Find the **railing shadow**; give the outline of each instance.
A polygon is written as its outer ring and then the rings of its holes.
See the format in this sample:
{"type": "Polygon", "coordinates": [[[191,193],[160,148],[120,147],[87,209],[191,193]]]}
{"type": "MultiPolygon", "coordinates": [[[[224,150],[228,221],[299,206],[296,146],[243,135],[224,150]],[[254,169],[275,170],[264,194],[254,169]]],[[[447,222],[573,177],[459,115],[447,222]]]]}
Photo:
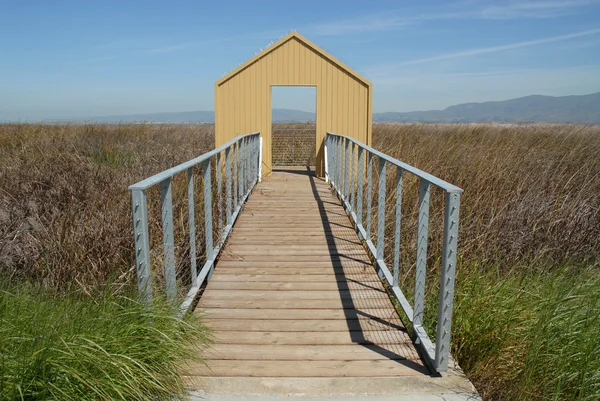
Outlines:
{"type": "MultiPolygon", "coordinates": [[[[429,373],[426,367],[406,358],[406,345],[394,343],[393,339],[379,338],[374,341],[366,336],[362,325],[375,324],[387,326],[390,332],[397,330],[407,334],[406,328],[387,320],[369,313],[361,309],[368,309],[369,306],[377,308],[377,298],[360,298],[366,303],[371,302],[366,308],[362,305],[357,305],[351,291],[352,284],[363,286],[365,290],[387,293],[379,288],[358,281],[347,276],[342,263],[343,259],[365,264],[367,268],[372,268],[371,263],[367,265],[363,259],[356,258],[349,255],[344,255],[343,250],[338,249],[336,242],[336,237],[333,230],[335,226],[344,226],[330,220],[325,203],[332,204],[323,200],[317,188],[316,180],[320,180],[308,167],[304,175],[308,176],[314,198],[317,203],[329,251],[330,258],[336,277],[336,282],[342,303],[348,329],[352,342],[358,344],[398,363],[424,373],[429,373]],[[341,296],[345,290],[349,293],[348,297],[341,296]],[[404,355],[399,351],[404,348],[404,355]],[[387,342],[386,347],[380,346],[387,342]]],[[[385,299],[380,301],[389,302],[391,307],[391,300],[385,299]]],[[[390,318],[395,317],[399,319],[395,312],[390,318]]],[[[292,173],[300,173],[296,170],[291,170],[292,173]]],[[[373,336],[375,331],[370,332],[373,336]]]]}

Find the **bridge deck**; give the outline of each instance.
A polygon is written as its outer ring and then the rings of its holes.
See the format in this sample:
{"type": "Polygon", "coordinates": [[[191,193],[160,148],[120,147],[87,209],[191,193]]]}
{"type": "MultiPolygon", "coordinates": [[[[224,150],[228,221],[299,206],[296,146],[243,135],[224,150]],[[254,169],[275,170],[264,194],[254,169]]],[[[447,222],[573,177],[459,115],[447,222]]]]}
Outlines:
{"type": "MultiPolygon", "coordinates": [[[[417,376],[430,377],[382,285],[344,210],[325,182],[305,170],[277,170],[257,186],[236,223],[232,234],[217,264],[216,269],[199,303],[196,312],[205,314],[205,321],[212,330],[216,342],[201,355],[207,363],[189,367],[186,375],[191,379],[220,378],[221,386],[228,386],[223,378],[303,378],[370,377],[374,378],[417,376]]],[[[199,385],[201,389],[208,384],[206,380],[199,385]]]]}

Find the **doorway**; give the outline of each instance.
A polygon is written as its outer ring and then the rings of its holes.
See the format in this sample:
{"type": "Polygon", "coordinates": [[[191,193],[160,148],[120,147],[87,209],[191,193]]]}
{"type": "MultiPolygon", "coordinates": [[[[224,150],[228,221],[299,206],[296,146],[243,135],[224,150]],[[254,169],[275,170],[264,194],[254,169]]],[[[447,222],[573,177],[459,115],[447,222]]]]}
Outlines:
{"type": "Polygon", "coordinates": [[[271,114],[272,120],[271,137],[272,166],[306,166],[311,167],[315,166],[316,146],[316,86],[271,86],[271,114]]]}

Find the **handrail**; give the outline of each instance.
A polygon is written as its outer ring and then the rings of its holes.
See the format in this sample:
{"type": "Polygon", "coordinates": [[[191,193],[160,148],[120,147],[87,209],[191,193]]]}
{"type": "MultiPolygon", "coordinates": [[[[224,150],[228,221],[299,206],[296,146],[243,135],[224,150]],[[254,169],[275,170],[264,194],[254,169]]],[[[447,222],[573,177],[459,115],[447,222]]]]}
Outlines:
{"type": "Polygon", "coordinates": [[[176,304],[178,291],[176,280],[173,223],[172,180],[175,175],[187,171],[187,188],[189,232],[189,252],[191,271],[191,286],[179,307],[179,316],[183,316],[189,308],[205,280],[209,278],[214,268],[214,263],[238,216],[244,203],[261,176],[262,150],[262,139],[259,132],[237,137],[217,148],[193,159],[154,175],[130,186],[132,194],[132,207],[137,278],[140,298],[143,302],[151,303],[153,298],[153,284],[150,254],[150,244],[148,228],[148,218],[147,189],[160,184],[161,196],[162,225],[164,256],[163,261],[166,296],[171,303],[176,304]],[[197,268],[196,239],[194,169],[198,164],[202,164],[203,178],[205,247],[206,260],[199,272],[197,268]],[[213,186],[211,160],[216,157],[216,177],[218,200],[218,241],[213,246],[213,205],[212,200],[213,186]],[[223,226],[223,184],[225,185],[225,206],[226,224],[223,226]],[[225,168],[225,182],[223,183],[222,171],[223,164],[225,168]]]}
{"type": "Polygon", "coordinates": [[[325,139],[324,155],[325,159],[325,178],[337,193],[354,223],[359,236],[365,241],[368,251],[376,262],[376,266],[380,276],[388,282],[392,293],[400,305],[413,327],[414,342],[421,352],[425,363],[431,368],[438,372],[447,370],[450,353],[450,340],[455,274],[460,198],[463,190],[441,179],[378,151],[350,137],[328,132],[325,139]],[[434,346],[423,326],[423,317],[425,302],[425,288],[429,219],[429,209],[431,185],[441,188],[445,193],[444,228],[437,324],[437,340],[434,346]],[[410,173],[419,178],[419,200],[414,301],[412,306],[399,286],[401,216],[402,196],[402,176],[404,172],[410,173]],[[389,269],[384,259],[386,182],[386,162],[396,167],[395,213],[393,271],[389,269]],[[371,236],[373,155],[378,157],[378,173],[377,236],[375,243],[371,236]],[[367,196],[366,227],[363,223],[363,198],[365,174],[364,169],[366,163],[367,196]],[[365,152],[368,158],[365,164],[365,152]]]}

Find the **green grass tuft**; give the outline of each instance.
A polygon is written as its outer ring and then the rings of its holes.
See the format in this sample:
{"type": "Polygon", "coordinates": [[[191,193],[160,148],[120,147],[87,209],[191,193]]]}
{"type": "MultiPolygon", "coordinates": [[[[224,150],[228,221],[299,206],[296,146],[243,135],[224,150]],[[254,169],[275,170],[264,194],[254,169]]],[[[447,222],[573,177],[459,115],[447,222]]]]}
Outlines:
{"type": "Polygon", "coordinates": [[[459,278],[453,332],[454,353],[486,399],[529,400],[544,399],[567,400],[596,400],[600,398],[600,277],[595,269],[562,268],[545,274],[541,269],[531,273],[516,270],[506,274],[498,273],[492,270],[465,267],[459,278]]]}
{"type": "Polygon", "coordinates": [[[175,318],[171,307],[160,301],[150,308],[126,297],[102,293],[92,297],[72,293],[59,296],[39,293],[31,288],[4,286],[0,291],[0,399],[39,400],[137,400],[177,398],[184,396],[185,390],[177,371],[185,362],[197,355],[196,345],[208,341],[207,331],[194,315],[181,322],[175,318]]]}

